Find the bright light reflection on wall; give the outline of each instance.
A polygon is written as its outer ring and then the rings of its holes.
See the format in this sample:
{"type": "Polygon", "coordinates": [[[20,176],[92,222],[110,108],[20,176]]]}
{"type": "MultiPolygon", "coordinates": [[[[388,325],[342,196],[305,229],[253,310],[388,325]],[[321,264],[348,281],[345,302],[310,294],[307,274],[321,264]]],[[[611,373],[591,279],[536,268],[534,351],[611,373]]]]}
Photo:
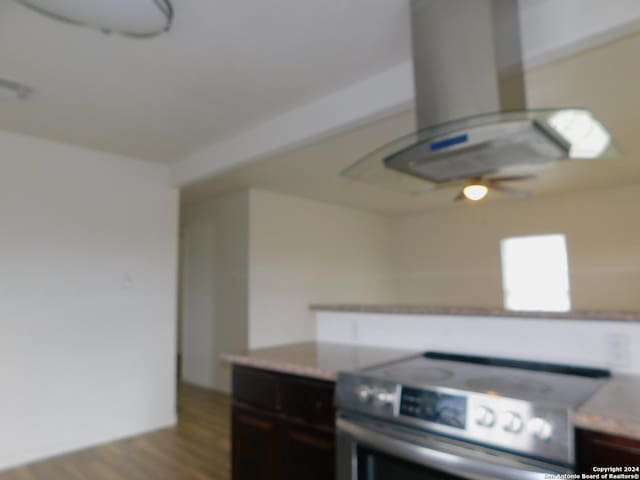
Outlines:
{"type": "Polygon", "coordinates": [[[555,311],[562,312],[571,310],[569,270],[565,235],[560,234],[506,238],[501,241],[502,273],[505,308],[509,310],[528,311],[555,311]]]}

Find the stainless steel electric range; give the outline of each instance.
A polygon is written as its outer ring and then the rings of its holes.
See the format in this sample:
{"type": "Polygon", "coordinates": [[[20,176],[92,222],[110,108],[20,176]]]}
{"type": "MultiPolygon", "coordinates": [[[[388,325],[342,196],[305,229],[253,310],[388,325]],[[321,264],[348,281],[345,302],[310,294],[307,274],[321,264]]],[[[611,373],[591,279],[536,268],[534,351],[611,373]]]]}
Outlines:
{"type": "Polygon", "coordinates": [[[494,358],[429,352],[422,355],[352,373],[340,373],[336,387],[337,421],[337,480],[498,479],[541,479],[550,474],[571,473],[575,465],[573,411],[593,394],[610,375],[607,370],[494,358]]]}

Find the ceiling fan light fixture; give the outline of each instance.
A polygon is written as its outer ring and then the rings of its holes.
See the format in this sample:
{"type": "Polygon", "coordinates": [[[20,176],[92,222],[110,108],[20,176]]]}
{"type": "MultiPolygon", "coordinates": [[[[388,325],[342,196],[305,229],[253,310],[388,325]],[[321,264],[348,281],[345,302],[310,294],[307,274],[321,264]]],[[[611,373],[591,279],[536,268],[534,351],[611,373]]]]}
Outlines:
{"type": "Polygon", "coordinates": [[[105,32],[114,32],[135,37],[151,37],[170,30],[173,18],[173,9],[171,0],[16,0],[20,3],[42,14],[51,18],[73,24],[96,28],[105,32]]]}
{"type": "Polygon", "coordinates": [[[484,199],[488,193],[488,187],[484,185],[480,184],[471,184],[464,187],[463,192],[464,196],[469,200],[474,201],[478,201],[484,199]]]}

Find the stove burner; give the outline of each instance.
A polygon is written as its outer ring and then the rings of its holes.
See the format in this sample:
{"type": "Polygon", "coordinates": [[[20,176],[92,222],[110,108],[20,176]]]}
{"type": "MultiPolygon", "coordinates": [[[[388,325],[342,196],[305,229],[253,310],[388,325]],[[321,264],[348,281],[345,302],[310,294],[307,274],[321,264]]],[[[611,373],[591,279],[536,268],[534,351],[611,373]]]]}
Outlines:
{"type": "Polygon", "coordinates": [[[493,376],[471,378],[464,383],[470,387],[478,390],[498,392],[498,394],[510,396],[515,395],[521,395],[530,393],[543,394],[551,391],[551,387],[541,382],[525,378],[495,375],[493,376]]]}
{"type": "MultiPolygon", "coordinates": [[[[448,369],[437,367],[420,367],[422,368],[417,368],[410,374],[409,378],[418,383],[431,383],[437,381],[443,381],[453,377],[453,372],[448,369]]],[[[388,378],[395,378],[396,375],[394,371],[385,370],[381,373],[388,378]]]]}

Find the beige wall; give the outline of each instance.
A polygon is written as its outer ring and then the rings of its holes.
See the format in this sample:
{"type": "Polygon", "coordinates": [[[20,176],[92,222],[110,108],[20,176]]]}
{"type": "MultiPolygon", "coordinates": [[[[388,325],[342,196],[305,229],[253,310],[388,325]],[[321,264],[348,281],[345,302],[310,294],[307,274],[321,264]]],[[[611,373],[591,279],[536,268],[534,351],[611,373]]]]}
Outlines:
{"type": "Polygon", "coordinates": [[[214,285],[215,253],[214,217],[215,211],[210,201],[183,209],[181,216],[180,249],[181,266],[180,271],[180,323],[179,348],[182,358],[182,379],[187,382],[207,387],[214,387],[216,383],[215,336],[214,285]]]}
{"type": "Polygon", "coordinates": [[[558,233],[566,234],[571,274],[572,305],[574,309],[640,309],[640,224],[637,220],[637,208],[640,197],[640,185],[619,188],[579,192],[565,195],[464,206],[394,219],[392,230],[397,271],[396,292],[401,303],[467,306],[502,306],[502,295],[499,242],[503,237],[558,233]]]}
{"type": "MultiPolygon", "coordinates": [[[[214,299],[217,319],[216,338],[216,346],[218,353],[240,351],[247,348],[249,331],[248,321],[249,283],[248,273],[249,265],[249,192],[240,192],[220,198],[216,229],[217,287],[214,299]]],[[[218,362],[218,388],[224,391],[230,391],[230,369],[228,365],[218,362]]]]}
{"type": "Polygon", "coordinates": [[[216,362],[214,387],[224,390],[229,388],[229,368],[217,361],[219,353],[315,339],[315,321],[307,307],[314,303],[402,303],[406,304],[501,307],[503,303],[501,279],[500,240],[505,237],[560,233],[566,234],[570,261],[573,309],[640,309],[640,224],[635,221],[640,185],[519,200],[510,200],[474,205],[458,205],[424,214],[389,217],[285,195],[257,190],[232,194],[207,201],[206,214],[212,230],[199,227],[205,243],[210,239],[211,247],[202,249],[185,267],[195,269],[199,284],[188,293],[196,304],[191,307],[198,315],[185,315],[183,349],[188,356],[187,340],[191,338],[201,347],[208,343],[210,350],[200,361],[216,362]],[[203,269],[211,275],[210,279],[201,279],[203,269]],[[189,332],[188,321],[195,330],[189,332]],[[213,339],[206,335],[213,330],[213,339]]]}
{"type": "Polygon", "coordinates": [[[315,324],[308,306],[313,303],[344,302],[359,302],[372,303],[393,301],[393,293],[389,283],[392,264],[389,221],[383,216],[266,191],[251,190],[250,225],[250,321],[249,346],[254,348],[296,341],[315,339],[315,324]]]}
{"type": "Polygon", "coordinates": [[[183,377],[186,381],[225,391],[230,390],[230,368],[218,360],[221,353],[243,351],[248,347],[248,329],[249,193],[239,192],[183,207],[182,216],[181,239],[182,276],[181,281],[181,306],[183,377]]]}
{"type": "Polygon", "coordinates": [[[390,238],[389,220],[383,216],[264,191],[252,190],[225,195],[183,207],[181,232],[182,248],[181,306],[183,373],[184,380],[225,391],[230,388],[230,368],[218,360],[221,353],[315,339],[315,320],[308,307],[311,303],[341,302],[392,302],[390,238]]]}

